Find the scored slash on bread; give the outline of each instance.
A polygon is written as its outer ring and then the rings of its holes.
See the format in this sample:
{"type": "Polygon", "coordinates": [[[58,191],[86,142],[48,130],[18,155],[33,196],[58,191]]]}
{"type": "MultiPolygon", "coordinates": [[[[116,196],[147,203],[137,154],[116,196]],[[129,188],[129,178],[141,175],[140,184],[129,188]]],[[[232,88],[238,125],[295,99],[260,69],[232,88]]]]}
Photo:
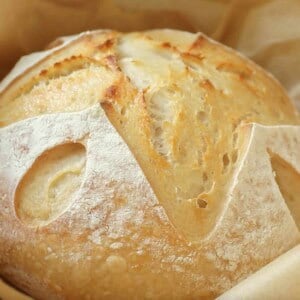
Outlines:
{"type": "Polygon", "coordinates": [[[253,63],[202,35],[169,30],[157,30],[148,32],[125,34],[109,31],[99,31],[82,34],[37,57],[37,61],[29,62],[29,68],[21,67],[3,83],[0,101],[0,162],[1,197],[0,228],[0,274],[36,298],[48,293],[54,300],[60,296],[74,299],[107,297],[114,299],[124,296],[143,298],[211,298],[218,295],[299,242],[298,205],[286,205],[274,177],[271,160],[275,154],[286,162],[288,168],[295,169],[294,182],[300,171],[299,138],[300,134],[298,114],[278,83],[253,63]],[[74,144],[73,158],[67,154],[67,144],[74,144]]]}

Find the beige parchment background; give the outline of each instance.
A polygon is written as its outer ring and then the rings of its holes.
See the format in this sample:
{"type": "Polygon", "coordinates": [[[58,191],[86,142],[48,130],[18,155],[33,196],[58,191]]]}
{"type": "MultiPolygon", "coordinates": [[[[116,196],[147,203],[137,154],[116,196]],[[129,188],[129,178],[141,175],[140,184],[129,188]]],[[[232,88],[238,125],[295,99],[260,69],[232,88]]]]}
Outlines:
{"type": "MultiPolygon", "coordinates": [[[[243,53],[274,74],[285,87],[296,105],[300,110],[300,0],[137,0],[0,0],[0,79],[6,74],[20,56],[42,49],[55,38],[61,35],[67,35],[91,29],[108,28],[124,31],[131,31],[155,28],[175,28],[194,32],[201,31],[213,38],[243,53]]],[[[4,289],[0,280],[0,297],[6,300],[19,299],[16,295],[12,296],[11,291],[2,292],[4,289]]]]}

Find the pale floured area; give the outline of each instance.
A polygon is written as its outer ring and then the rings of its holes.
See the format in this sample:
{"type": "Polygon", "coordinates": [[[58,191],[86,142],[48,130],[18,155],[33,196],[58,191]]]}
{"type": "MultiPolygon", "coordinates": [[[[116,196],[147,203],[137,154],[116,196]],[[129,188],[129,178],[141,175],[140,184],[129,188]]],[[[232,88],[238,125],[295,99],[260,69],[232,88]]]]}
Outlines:
{"type": "Polygon", "coordinates": [[[290,164],[279,155],[271,152],[270,154],[271,160],[272,168],[275,173],[275,178],[276,182],[285,201],[298,228],[300,231],[300,203],[299,199],[300,191],[300,184],[299,186],[300,178],[300,172],[294,168],[295,164],[290,164]]]}
{"type": "Polygon", "coordinates": [[[23,178],[19,185],[15,195],[15,207],[20,219],[24,222],[34,226],[41,226],[45,225],[58,217],[60,213],[67,209],[69,202],[75,195],[79,191],[84,173],[85,167],[86,156],[84,147],[80,143],[74,144],[73,143],[60,145],[43,153],[34,163],[23,178]]]}
{"type": "Polygon", "coordinates": [[[130,297],[157,299],[200,299],[213,299],[299,242],[299,204],[297,184],[290,190],[285,178],[295,183],[299,180],[300,166],[299,146],[300,142],[299,115],[281,87],[267,74],[251,62],[201,35],[169,30],[157,30],[148,32],[125,34],[108,31],[86,33],[58,48],[5,88],[0,95],[0,159],[2,163],[0,170],[0,240],[0,272],[6,279],[37,298],[47,293],[53,299],[67,298],[74,299],[112,299],[130,297]]]}

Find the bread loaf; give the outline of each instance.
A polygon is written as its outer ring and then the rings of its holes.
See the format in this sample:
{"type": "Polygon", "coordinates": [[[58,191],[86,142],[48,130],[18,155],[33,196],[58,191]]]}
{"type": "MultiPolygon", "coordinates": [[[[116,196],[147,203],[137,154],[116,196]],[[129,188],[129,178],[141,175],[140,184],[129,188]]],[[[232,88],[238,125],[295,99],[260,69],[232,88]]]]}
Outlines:
{"type": "Polygon", "coordinates": [[[203,35],[171,30],[158,30],[125,34],[107,30],[100,30],[58,40],[50,50],[24,58],[0,85],[0,274],[8,281],[37,299],[213,299],[300,242],[300,186],[300,119],[298,113],[277,81],[253,63],[232,50],[214,42],[203,35]]]}

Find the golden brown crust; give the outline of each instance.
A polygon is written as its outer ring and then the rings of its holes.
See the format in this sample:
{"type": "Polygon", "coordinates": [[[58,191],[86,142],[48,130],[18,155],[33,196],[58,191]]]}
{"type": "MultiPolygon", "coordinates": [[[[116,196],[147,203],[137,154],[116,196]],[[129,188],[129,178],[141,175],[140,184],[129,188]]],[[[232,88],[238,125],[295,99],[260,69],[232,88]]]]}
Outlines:
{"type": "Polygon", "coordinates": [[[130,298],[173,299],[212,299],[299,242],[299,232],[276,185],[266,148],[270,147],[300,172],[299,158],[294,150],[299,144],[299,116],[283,90],[276,81],[253,63],[202,35],[168,30],[158,30],[126,34],[110,31],[99,31],[84,34],[66,44],[61,45],[18,77],[2,91],[0,105],[0,136],[4,142],[0,151],[0,161],[5,163],[0,171],[0,274],[35,297],[42,299],[46,293],[49,299],[126,299],[130,298]],[[74,143],[73,156],[56,153],[68,153],[66,148],[54,148],[65,143],[74,143]],[[45,190],[45,199],[35,195],[39,187],[45,190]],[[77,149],[76,143],[83,145],[86,151],[77,149]],[[80,190],[73,189],[80,180],[80,190]],[[54,203],[66,203],[60,207],[54,203]]]}

